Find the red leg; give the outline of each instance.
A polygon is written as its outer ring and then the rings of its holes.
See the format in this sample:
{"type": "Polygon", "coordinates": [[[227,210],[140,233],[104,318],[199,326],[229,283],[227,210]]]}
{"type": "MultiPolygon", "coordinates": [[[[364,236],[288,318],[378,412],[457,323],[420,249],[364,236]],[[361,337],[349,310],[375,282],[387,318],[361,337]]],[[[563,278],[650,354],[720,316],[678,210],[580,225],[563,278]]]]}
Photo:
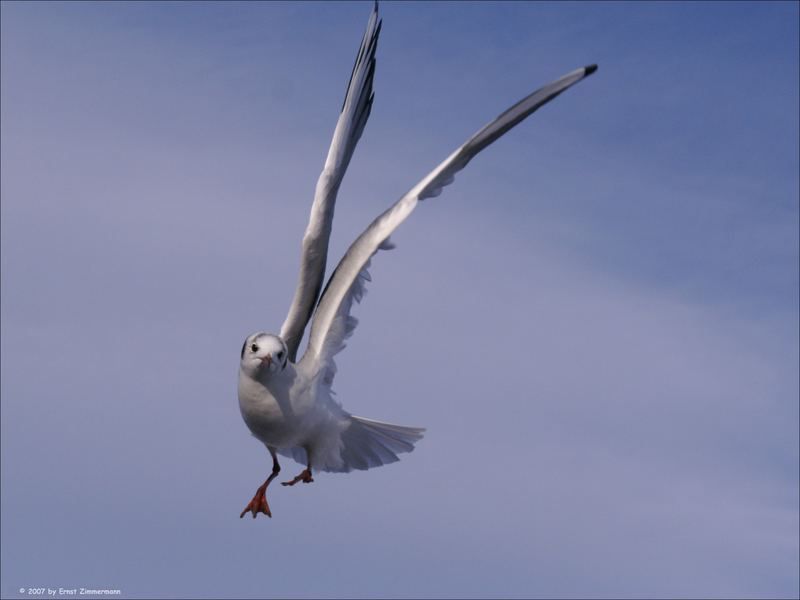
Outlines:
{"type": "Polygon", "coordinates": [[[273,460],[273,468],[271,473],[267,480],[258,488],[253,498],[239,516],[242,519],[247,512],[251,512],[254,520],[258,513],[262,513],[271,518],[271,512],[266,499],[266,490],[271,481],[277,476],[280,471],[280,466],[278,463],[277,456],[274,448],[268,447],[273,460]]]}

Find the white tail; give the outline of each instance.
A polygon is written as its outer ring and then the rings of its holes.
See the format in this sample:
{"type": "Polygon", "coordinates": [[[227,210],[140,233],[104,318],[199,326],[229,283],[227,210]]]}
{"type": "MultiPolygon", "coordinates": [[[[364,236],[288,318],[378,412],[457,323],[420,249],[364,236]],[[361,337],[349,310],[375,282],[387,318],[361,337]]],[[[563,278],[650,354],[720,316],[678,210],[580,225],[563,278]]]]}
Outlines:
{"type": "Polygon", "coordinates": [[[340,468],[324,469],[336,472],[347,472],[353,469],[364,470],[398,461],[398,454],[412,451],[416,442],[422,439],[425,429],[421,428],[400,426],[350,415],[350,424],[342,434],[342,447],[341,452],[342,464],[340,468]]]}

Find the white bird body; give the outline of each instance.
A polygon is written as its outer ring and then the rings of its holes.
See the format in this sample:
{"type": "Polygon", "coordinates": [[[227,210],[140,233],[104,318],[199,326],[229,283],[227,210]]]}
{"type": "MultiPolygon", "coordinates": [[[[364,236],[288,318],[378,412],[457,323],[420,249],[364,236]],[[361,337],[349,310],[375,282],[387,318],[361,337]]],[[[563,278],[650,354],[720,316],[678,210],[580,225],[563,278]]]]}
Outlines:
{"type": "Polygon", "coordinates": [[[398,460],[396,453],[413,450],[413,443],[422,437],[422,429],[398,426],[360,418],[349,414],[332,398],[329,381],[324,377],[324,371],[309,372],[309,363],[294,364],[286,358],[286,346],[279,336],[258,332],[248,337],[243,348],[238,383],[238,395],[241,414],[252,434],[269,448],[322,471],[345,472],[354,469],[365,469],[398,460]]]}
{"type": "Polygon", "coordinates": [[[302,434],[315,418],[314,412],[320,412],[321,405],[313,401],[307,385],[298,385],[295,365],[288,365],[285,371],[265,381],[240,373],[238,387],[238,394],[241,413],[246,424],[254,436],[266,444],[278,448],[287,448],[302,445],[305,441],[302,434]]]}
{"type": "Polygon", "coordinates": [[[299,281],[290,309],[279,336],[262,332],[249,335],[242,347],[238,388],[239,402],[243,419],[254,436],[266,445],[273,459],[273,472],[241,514],[262,512],[271,517],[264,490],[280,470],[276,453],[284,454],[308,467],[286,485],[312,482],[311,469],[336,472],[370,468],[397,461],[400,453],[412,451],[425,429],[388,424],[351,415],[334,399],[331,387],[336,371],[334,356],[344,348],[358,321],[350,314],[352,306],[363,298],[371,259],[378,251],[392,249],[389,237],[422,200],[438,196],[472,158],[542,106],[595,71],[596,65],[576,69],[519,101],[467,140],[421,181],[373,221],[351,245],[335,269],[321,294],[336,196],[345,171],[371,111],[373,96],[372,89],[377,41],[381,29],[376,2],[360,47],[324,169],[318,180],[310,220],[303,239],[299,281]],[[295,361],[301,338],[313,315],[306,351],[300,361],[295,361]]]}
{"type": "Polygon", "coordinates": [[[319,400],[313,389],[313,381],[298,375],[294,365],[288,365],[285,370],[266,381],[254,379],[243,373],[239,379],[239,393],[240,409],[245,422],[255,437],[268,446],[274,447],[278,452],[293,455],[292,449],[299,448],[311,453],[307,460],[318,470],[343,470],[338,447],[341,442],[341,432],[350,425],[344,415],[337,415],[330,403],[319,400]]]}

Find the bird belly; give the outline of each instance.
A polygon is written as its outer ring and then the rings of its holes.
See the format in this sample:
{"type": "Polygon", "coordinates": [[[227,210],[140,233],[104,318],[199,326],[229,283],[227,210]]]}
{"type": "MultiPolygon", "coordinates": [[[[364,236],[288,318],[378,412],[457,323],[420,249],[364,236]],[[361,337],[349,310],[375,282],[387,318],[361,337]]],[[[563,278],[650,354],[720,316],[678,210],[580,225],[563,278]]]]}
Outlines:
{"type": "Polygon", "coordinates": [[[302,445],[303,441],[301,433],[304,429],[303,425],[308,416],[306,410],[298,410],[297,403],[293,403],[289,389],[270,389],[259,382],[243,376],[239,383],[239,403],[242,416],[251,433],[266,445],[278,448],[288,448],[302,445]]]}

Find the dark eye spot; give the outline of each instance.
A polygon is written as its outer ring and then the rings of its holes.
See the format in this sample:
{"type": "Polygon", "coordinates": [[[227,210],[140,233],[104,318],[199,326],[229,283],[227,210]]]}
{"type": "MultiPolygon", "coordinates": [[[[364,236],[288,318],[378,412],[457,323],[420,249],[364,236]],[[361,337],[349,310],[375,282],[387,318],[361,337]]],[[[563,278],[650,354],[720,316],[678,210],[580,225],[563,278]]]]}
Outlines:
{"type": "Polygon", "coordinates": [[[253,353],[254,353],[258,352],[259,348],[260,347],[256,344],[252,344],[250,348],[253,353]]]}
{"type": "Polygon", "coordinates": [[[279,351],[281,352],[278,352],[277,357],[279,360],[283,358],[283,351],[279,351]]]}

